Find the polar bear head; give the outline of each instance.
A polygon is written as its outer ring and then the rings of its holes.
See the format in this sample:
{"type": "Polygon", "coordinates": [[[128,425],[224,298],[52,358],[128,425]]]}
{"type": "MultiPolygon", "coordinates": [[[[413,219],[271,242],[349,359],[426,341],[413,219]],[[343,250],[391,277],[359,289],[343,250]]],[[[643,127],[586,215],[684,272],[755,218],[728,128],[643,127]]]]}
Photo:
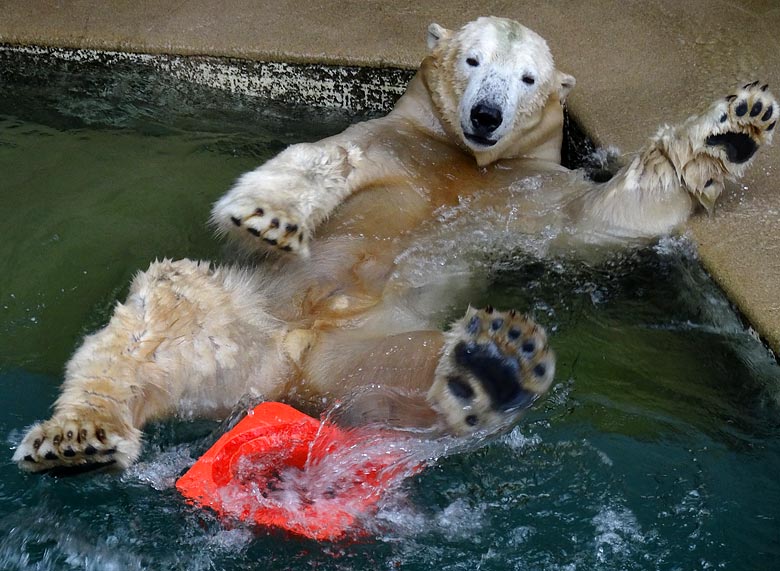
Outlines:
{"type": "Polygon", "coordinates": [[[546,41],[536,33],[512,20],[492,17],[483,17],[467,24],[455,33],[434,23],[428,27],[428,45],[432,53],[423,65],[429,92],[447,131],[483,165],[499,159],[523,156],[559,161],[563,119],[562,102],[576,82],[572,76],[557,71],[546,41]]]}

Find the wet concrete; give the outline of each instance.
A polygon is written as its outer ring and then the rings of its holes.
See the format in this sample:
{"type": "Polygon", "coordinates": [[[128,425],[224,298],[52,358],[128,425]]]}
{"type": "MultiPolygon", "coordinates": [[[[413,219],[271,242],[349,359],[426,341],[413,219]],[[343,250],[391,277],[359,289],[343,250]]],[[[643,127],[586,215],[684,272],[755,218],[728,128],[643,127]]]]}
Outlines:
{"type": "MultiPolygon", "coordinates": [[[[710,0],[659,0],[647,1],[599,0],[580,2],[531,0],[524,2],[505,1],[357,0],[312,1],[290,0],[159,1],[53,0],[0,0],[0,42],[150,53],[226,56],[271,62],[318,63],[414,68],[425,53],[425,27],[432,21],[454,28],[479,15],[498,15],[517,19],[548,38],[560,68],[577,76],[578,84],[570,99],[570,108],[591,135],[601,144],[613,145],[626,152],[634,150],[662,123],[680,121],[715,98],[728,94],[734,85],[758,79],[768,83],[780,94],[780,39],[780,5],[773,0],[720,1],[710,0]]],[[[690,225],[704,264],[768,344],[780,352],[780,143],[760,154],[747,177],[729,188],[714,217],[698,216],[690,225]]]]}

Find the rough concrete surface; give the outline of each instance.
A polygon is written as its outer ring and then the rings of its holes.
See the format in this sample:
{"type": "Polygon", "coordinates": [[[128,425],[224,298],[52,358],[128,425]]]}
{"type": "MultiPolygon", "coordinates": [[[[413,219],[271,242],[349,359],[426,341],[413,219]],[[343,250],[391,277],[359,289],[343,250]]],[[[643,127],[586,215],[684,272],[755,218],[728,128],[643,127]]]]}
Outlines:
{"type": "MultiPolygon", "coordinates": [[[[425,28],[432,21],[454,28],[482,14],[516,18],[548,39],[560,68],[577,76],[578,84],[570,99],[570,109],[595,140],[627,152],[634,150],[662,123],[679,121],[736,85],[757,79],[771,84],[780,95],[780,4],[774,0],[648,0],[541,1],[382,0],[227,0],[212,2],[205,0],[166,1],[162,0],[0,0],[0,43],[124,50],[135,52],[228,56],[266,61],[309,62],[414,68],[425,54],[425,28]]],[[[740,185],[731,186],[713,218],[697,217],[690,226],[704,264],[766,341],[780,353],[780,147],[779,143],[759,156],[749,174],[740,185]]]]}

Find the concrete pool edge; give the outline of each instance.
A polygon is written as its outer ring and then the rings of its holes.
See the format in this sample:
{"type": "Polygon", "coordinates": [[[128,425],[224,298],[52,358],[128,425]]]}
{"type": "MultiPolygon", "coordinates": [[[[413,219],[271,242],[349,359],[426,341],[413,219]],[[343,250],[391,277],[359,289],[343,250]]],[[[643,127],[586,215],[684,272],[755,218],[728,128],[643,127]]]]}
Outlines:
{"type": "Polygon", "coordinates": [[[43,65],[59,61],[77,64],[97,64],[105,67],[135,65],[149,67],[159,73],[168,74],[179,80],[229,93],[298,105],[341,108],[353,112],[387,112],[403,92],[407,83],[413,74],[412,70],[317,64],[300,64],[202,56],[139,53],[81,48],[67,48],[4,44],[0,43],[0,58],[17,54],[24,55],[43,65]]]}
{"type": "MultiPolygon", "coordinates": [[[[228,92],[296,104],[343,108],[355,112],[383,112],[388,110],[403,91],[406,83],[414,72],[410,69],[271,62],[218,57],[139,53],[73,48],[62,48],[0,44],[0,57],[14,53],[75,63],[98,63],[102,65],[137,64],[152,66],[158,71],[171,74],[176,78],[228,92]]],[[[767,281],[760,259],[749,262],[762,279],[750,280],[750,287],[744,288],[745,272],[750,275],[751,267],[740,267],[746,260],[745,256],[731,258],[722,251],[720,238],[726,228],[729,237],[740,237],[738,242],[751,243],[750,233],[744,234],[745,225],[756,226],[751,220],[722,218],[717,214],[713,219],[698,215],[691,223],[691,235],[697,244],[702,264],[746,319],[752,329],[776,355],[780,352],[780,316],[777,311],[766,311],[767,303],[772,309],[773,297],[772,283],[778,283],[770,276],[767,281]]],[[[770,250],[778,245],[770,239],[764,247],[770,250]]],[[[574,114],[578,115],[579,107],[574,103],[574,114]]]]}

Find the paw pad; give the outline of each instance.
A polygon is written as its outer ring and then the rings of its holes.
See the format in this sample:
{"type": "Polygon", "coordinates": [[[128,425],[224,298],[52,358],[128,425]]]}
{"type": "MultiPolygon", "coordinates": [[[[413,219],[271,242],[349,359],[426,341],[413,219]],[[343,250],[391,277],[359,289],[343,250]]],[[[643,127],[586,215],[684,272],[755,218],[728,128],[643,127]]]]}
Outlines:
{"type": "Polygon", "coordinates": [[[722,150],[728,162],[740,165],[750,160],[761,145],[770,143],[773,129],[775,125],[777,104],[767,85],[760,85],[757,81],[746,84],[735,94],[728,95],[722,104],[717,104],[715,111],[718,117],[716,130],[706,138],[705,142],[708,146],[718,148],[722,150]]]}
{"type": "Polygon", "coordinates": [[[544,330],[529,318],[514,311],[500,312],[488,307],[482,311],[469,309],[467,339],[463,339],[455,348],[454,356],[457,363],[479,378],[496,408],[511,408],[524,399],[520,394],[531,391],[533,398],[546,390],[551,379],[548,375],[548,364],[551,360],[544,330]]]}
{"type": "Polygon", "coordinates": [[[543,393],[548,389],[554,376],[555,362],[554,356],[548,346],[545,331],[529,318],[513,311],[503,312],[488,307],[483,310],[469,309],[465,317],[456,324],[448,334],[448,342],[439,364],[429,398],[444,416],[449,426],[458,432],[465,433],[478,429],[492,430],[508,426],[543,393]]]}

